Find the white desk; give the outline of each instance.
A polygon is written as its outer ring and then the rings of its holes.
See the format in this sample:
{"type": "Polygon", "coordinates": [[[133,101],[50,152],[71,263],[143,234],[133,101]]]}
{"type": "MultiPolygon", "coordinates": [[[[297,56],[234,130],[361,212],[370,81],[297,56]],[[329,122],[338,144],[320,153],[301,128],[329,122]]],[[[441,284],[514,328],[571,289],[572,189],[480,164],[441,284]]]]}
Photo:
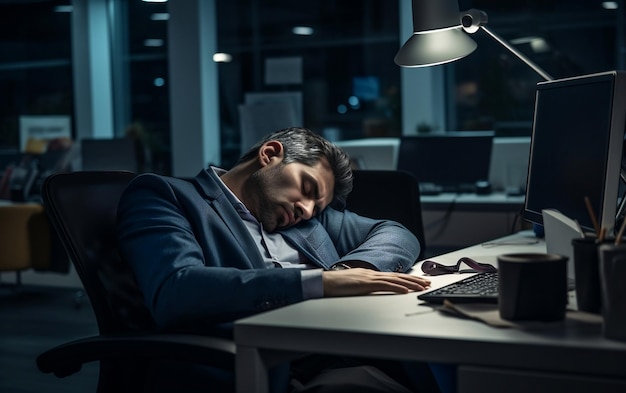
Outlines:
{"type": "MultiPolygon", "coordinates": [[[[571,319],[538,327],[522,329],[494,328],[480,322],[447,315],[421,304],[414,293],[403,295],[378,294],[362,297],[330,298],[307,301],[237,321],[235,325],[235,336],[237,347],[237,389],[239,393],[267,392],[267,370],[271,366],[304,353],[312,353],[361,356],[458,364],[459,392],[577,392],[626,392],[626,344],[602,339],[600,323],[586,323],[571,319]]],[[[495,263],[496,254],[512,252],[545,251],[544,243],[527,244],[535,238],[528,233],[499,239],[501,245],[488,247],[479,245],[431,259],[448,264],[455,263],[460,256],[469,256],[483,262],[495,263]]],[[[458,274],[432,277],[433,289],[458,279],[458,274]]]]}

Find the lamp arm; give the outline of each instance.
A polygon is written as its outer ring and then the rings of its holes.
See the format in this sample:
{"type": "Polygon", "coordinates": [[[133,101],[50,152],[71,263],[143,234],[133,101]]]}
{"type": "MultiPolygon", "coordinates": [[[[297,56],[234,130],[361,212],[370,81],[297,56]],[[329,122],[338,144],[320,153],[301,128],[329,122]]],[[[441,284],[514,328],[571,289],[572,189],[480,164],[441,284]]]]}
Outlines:
{"type": "Polygon", "coordinates": [[[521,60],[541,76],[547,81],[553,80],[554,78],[550,76],[547,72],[534,63],[527,57],[489,29],[484,26],[480,26],[481,29],[498,42],[521,60]]]}
{"type": "Polygon", "coordinates": [[[480,28],[495,40],[503,46],[536,72],[547,81],[555,79],[533,62],[527,57],[485,26],[488,19],[487,15],[483,10],[471,9],[464,12],[460,16],[462,28],[468,33],[473,34],[480,28]]]}

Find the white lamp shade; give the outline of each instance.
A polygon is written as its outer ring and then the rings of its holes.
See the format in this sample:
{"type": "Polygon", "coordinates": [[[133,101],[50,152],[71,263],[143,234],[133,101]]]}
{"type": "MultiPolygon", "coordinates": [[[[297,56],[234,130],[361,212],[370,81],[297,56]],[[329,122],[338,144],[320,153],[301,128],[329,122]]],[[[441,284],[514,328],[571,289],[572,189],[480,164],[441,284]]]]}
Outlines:
{"type": "Polygon", "coordinates": [[[437,65],[457,60],[470,54],[476,49],[477,45],[462,29],[460,25],[455,27],[414,33],[401,48],[396,55],[394,60],[397,65],[405,67],[420,67],[437,65]]]}

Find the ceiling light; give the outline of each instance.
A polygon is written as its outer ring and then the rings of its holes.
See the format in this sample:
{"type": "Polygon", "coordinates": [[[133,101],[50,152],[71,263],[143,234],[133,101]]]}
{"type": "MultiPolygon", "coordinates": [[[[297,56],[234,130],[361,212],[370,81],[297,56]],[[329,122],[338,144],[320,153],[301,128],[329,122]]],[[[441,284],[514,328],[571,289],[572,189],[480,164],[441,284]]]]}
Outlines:
{"type": "Polygon", "coordinates": [[[71,5],[59,5],[54,7],[54,12],[63,13],[69,13],[73,12],[73,6],[71,5]]]}
{"type": "Polygon", "coordinates": [[[230,54],[226,53],[215,53],[213,56],[213,60],[214,62],[223,63],[227,63],[232,61],[232,57],[230,54]]]}
{"type": "Polygon", "coordinates": [[[304,26],[295,26],[297,27],[293,27],[292,32],[293,34],[298,35],[313,35],[314,31],[314,29],[310,27],[304,26]]]}
{"type": "Polygon", "coordinates": [[[152,14],[151,15],[151,20],[156,21],[165,21],[169,20],[169,13],[154,13],[152,14]]]}
{"type": "Polygon", "coordinates": [[[162,39],[146,39],[144,42],[144,46],[149,47],[160,47],[164,45],[164,40],[162,39]]]}
{"type": "Polygon", "coordinates": [[[510,40],[510,43],[515,45],[528,44],[535,53],[541,53],[549,51],[550,47],[546,41],[542,37],[534,36],[528,36],[526,37],[522,37],[510,40]]]}

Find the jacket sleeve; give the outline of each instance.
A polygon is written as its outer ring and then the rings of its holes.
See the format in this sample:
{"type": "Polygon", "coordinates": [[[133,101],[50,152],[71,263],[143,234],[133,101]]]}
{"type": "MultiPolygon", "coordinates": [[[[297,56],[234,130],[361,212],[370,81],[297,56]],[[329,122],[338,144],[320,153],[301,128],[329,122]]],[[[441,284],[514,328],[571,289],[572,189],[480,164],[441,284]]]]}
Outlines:
{"type": "MultiPolygon", "coordinates": [[[[118,243],[122,257],[131,266],[149,309],[158,325],[163,328],[201,329],[215,323],[232,321],[238,318],[303,300],[300,272],[293,269],[260,269],[258,252],[251,241],[246,241],[246,232],[233,234],[233,225],[227,225],[224,213],[193,191],[178,188],[162,178],[154,175],[142,175],[135,179],[126,190],[119,204],[117,229],[118,243]]],[[[219,207],[229,208],[233,206],[229,204],[219,207]]]]}
{"type": "Polygon", "coordinates": [[[415,263],[420,253],[421,245],[416,237],[407,229],[396,221],[372,219],[358,215],[348,210],[340,211],[331,208],[327,208],[320,217],[320,222],[324,225],[336,247],[340,257],[339,263],[345,263],[352,266],[362,266],[384,271],[408,272],[415,263]]]}

